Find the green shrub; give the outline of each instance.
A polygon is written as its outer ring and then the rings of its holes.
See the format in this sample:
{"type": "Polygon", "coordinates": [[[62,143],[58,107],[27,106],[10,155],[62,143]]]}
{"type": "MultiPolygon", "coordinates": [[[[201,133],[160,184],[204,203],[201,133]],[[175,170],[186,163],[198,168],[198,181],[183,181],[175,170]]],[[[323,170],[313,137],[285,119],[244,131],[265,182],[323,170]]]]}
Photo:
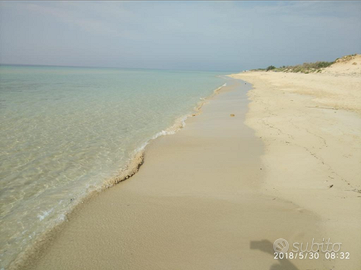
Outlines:
{"type": "MultiPolygon", "coordinates": [[[[311,73],[317,72],[317,73],[321,72],[321,69],[331,66],[332,64],[336,62],[336,61],[331,62],[321,61],[316,61],[318,62],[310,63],[303,63],[302,65],[288,66],[282,66],[278,68],[272,65],[267,67],[266,69],[258,68],[260,69],[253,69],[259,71],[264,71],[264,70],[268,71],[272,70],[277,72],[281,72],[306,73],[306,74],[311,73]]],[[[351,57],[353,56],[351,56],[346,56],[342,58],[351,57]]]]}
{"type": "Polygon", "coordinates": [[[266,70],[267,71],[275,69],[277,67],[270,65],[272,66],[268,66],[266,70]]]}
{"type": "Polygon", "coordinates": [[[269,66],[266,71],[270,70],[275,69],[275,71],[288,72],[299,73],[307,73],[305,74],[316,72],[321,72],[321,69],[325,68],[333,64],[335,62],[331,62],[319,61],[318,62],[310,63],[305,63],[301,65],[289,66],[284,66],[277,68],[276,68],[273,66],[269,66]]]}

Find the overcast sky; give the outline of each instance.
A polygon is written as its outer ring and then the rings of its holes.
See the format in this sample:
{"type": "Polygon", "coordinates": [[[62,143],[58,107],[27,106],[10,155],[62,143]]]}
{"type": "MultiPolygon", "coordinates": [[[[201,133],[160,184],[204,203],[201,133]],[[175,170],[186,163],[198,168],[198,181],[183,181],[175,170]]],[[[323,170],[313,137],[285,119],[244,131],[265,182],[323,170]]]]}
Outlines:
{"type": "Polygon", "coordinates": [[[320,60],[330,61],[343,55],[361,52],[361,2],[249,2],[240,1],[236,2],[0,2],[0,63],[81,66],[199,70],[237,71],[271,65],[280,66],[320,60]]]}

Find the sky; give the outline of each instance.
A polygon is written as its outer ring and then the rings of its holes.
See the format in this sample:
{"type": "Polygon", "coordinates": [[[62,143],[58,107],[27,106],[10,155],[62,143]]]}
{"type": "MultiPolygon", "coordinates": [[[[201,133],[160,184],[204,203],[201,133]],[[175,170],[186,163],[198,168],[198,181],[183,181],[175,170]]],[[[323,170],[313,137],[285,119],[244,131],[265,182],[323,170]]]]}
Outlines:
{"type": "Polygon", "coordinates": [[[104,2],[62,2],[58,1],[40,2],[0,2],[0,64],[7,64],[78,66],[196,70],[237,71],[263,67],[300,64],[306,62],[321,61],[332,61],[341,56],[361,52],[361,2],[294,1],[290,2],[235,1],[223,2],[208,1],[192,2],[167,1],[149,2],[128,2],[124,1],[104,2]]]}

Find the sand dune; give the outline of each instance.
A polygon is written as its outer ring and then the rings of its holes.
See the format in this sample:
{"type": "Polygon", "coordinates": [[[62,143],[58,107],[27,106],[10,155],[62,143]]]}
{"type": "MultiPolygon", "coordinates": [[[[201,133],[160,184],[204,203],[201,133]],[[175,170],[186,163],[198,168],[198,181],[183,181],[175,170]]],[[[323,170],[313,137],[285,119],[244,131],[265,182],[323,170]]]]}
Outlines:
{"type": "Polygon", "coordinates": [[[342,57],[336,60],[335,63],[331,66],[323,70],[323,73],[335,75],[343,75],[360,76],[361,74],[361,54],[356,54],[358,55],[350,55],[342,57]]]}

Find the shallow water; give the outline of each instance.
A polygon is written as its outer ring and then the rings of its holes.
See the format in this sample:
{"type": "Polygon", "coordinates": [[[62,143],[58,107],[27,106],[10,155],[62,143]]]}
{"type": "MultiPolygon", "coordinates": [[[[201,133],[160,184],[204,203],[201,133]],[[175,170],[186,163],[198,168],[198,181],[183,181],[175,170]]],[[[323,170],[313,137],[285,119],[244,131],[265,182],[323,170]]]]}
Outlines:
{"type": "Polygon", "coordinates": [[[148,70],[140,70],[51,67],[0,66],[0,114],[1,118],[0,133],[0,177],[1,183],[0,196],[1,204],[0,239],[1,267],[5,268],[15,259],[17,255],[31,245],[36,237],[64,219],[67,212],[91,191],[100,189],[110,178],[114,177],[149,140],[160,134],[174,124],[176,120],[190,113],[202,97],[207,97],[217,88],[224,84],[224,79],[218,77],[219,73],[207,72],[191,72],[148,70]]]}

